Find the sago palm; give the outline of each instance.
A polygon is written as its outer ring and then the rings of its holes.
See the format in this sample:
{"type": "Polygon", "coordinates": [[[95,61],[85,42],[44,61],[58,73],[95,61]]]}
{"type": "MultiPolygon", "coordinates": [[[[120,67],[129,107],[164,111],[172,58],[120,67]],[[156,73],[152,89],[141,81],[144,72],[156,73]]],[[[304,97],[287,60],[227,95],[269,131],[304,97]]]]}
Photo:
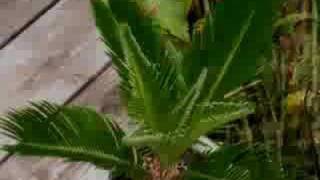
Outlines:
{"type": "Polygon", "coordinates": [[[64,157],[68,160],[89,162],[101,168],[111,170],[113,178],[130,178],[135,180],[214,179],[282,179],[281,168],[271,161],[267,153],[254,146],[248,148],[244,146],[229,147],[222,145],[218,145],[207,138],[206,134],[224,126],[225,124],[243,117],[254,112],[254,105],[239,97],[226,100],[224,94],[257,77],[257,67],[262,67],[271,56],[273,23],[277,14],[278,0],[226,0],[222,2],[206,1],[176,0],[92,0],[93,13],[107,53],[112,57],[113,67],[117,70],[120,80],[119,86],[122,104],[128,113],[128,120],[136,123],[136,129],[126,132],[120,128],[110,115],[100,114],[89,108],[74,106],[61,106],[46,102],[32,103],[30,107],[14,110],[0,121],[1,132],[7,136],[16,140],[16,144],[4,146],[4,149],[13,153],[25,155],[50,156],[64,157]],[[191,12],[199,12],[196,18],[189,17],[191,12]]]}

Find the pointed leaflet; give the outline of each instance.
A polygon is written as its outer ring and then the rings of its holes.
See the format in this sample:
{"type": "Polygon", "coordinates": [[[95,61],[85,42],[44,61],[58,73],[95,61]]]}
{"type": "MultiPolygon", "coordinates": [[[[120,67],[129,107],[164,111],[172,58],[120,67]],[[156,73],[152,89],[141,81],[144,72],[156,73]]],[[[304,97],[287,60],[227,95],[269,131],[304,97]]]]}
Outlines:
{"type": "Polygon", "coordinates": [[[123,48],[124,48],[126,59],[130,68],[131,73],[131,77],[133,78],[134,91],[136,91],[135,97],[143,100],[144,109],[145,115],[144,119],[146,124],[156,131],[165,132],[169,131],[173,127],[168,124],[175,122],[169,119],[168,113],[174,101],[173,99],[170,99],[170,89],[162,88],[160,79],[167,79],[164,77],[170,75],[163,72],[158,69],[144,54],[132,33],[129,26],[124,25],[122,28],[122,35],[121,39],[123,48]]]}
{"type": "Polygon", "coordinates": [[[113,14],[109,5],[109,1],[103,0],[91,0],[93,16],[94,16],[97,28],[104,43],[107,51],[112,57],[112,61],[120,77],[120,87],[123,101],[126,101],[131,95],[130,91],[132,87],[129,80],[129,70],[126,62],[124,56],[122,45],[120,41],[121,37],[120,30],[120,26],[113,14]]]}
{"type": "Polygon", "coordinates": [[[185,151],[193,143],[188,134],[192,128],[190,126],[192,115],[196,109],[196,105],[199,99],[200,93],[204,84],[206,77],[208,71],[204,68],[196,83],[194,85],[185,96],[185,98],[178,102],[174,102],[171,104],[176,104],[176,107],[172,110],[169,108],[164,114],[168,115],[169,120],[174,121],[175,126],[170,127],[169,122],[166,122],[166,119],[156,119],[160,120],[166,130],[159,133],[157,133],[157,129],[151,133],[142,131],[142,133],[137,133],[124,139],[125,143],[132,145],[139,146],[147,145],[154,148],[155,152],[157,152],[161,158],[161,161],[165,164],[176,162],[185,151]]]}
{"type": "Polygon", "coordinates": [[[248,176],[247,178],[248,173],[247,169],[239,166],[236,161],[238,157],[242,155],[245,151],[245,149],[238,146],[224,146],[218,150],[208,154],[207,155],[206,159],[202,160],[195,160],[191,163],[189,168],[186,172],[186,180],[209,180],[213,179],[218,180],[240,180],[236,178],[241,178],[241,175],[247,175],[241,179],[242,180],[249,180],[248,176]],[[236,172],[239,176],[235,178],[230,177],[230,173],[231,174],[236,172]]]}
{"type": "Polygon", "coordinates": [[[244,30],[245,23],[249,23],[248,28],[236,52],[233,56],[232,62],[226,71],[213,97],[220,96],[238,86],[242,83],[251,79],[256,74],[256,69],[260,62],[262,57],[266,57],[268,60],[271,59],[272,41],[272,26],[276,1],[270,0],[266,0],[258,1],[254,0],[236,1],[233,0],[229,1],[225,1],[217,6],[216,13],[215,28],[215,41],[212,49],[216,49],[218,51],[212,51],[212,59],[208,61],[209,67],[216,68],[220,68],[227,60],[232,52],[232,48],[236,45],[234,43],[241,32],[238,30],[244,30]],[[253,12],[254,14],[250,22],[248,20],[253,12]],[[219,51],[218,48],[222,48],[222,51],[219,51]]]}
{"type": "Polygon", "coordinates": [[[182,154],[190,147],[194,140],[190,138],[190,133],[192,129],[192,117],[196,108],[197,103],[199,102],[199,98],[205,81],[207,77],[207,70],[208,69],[204,68],[198,78],[197,81],[185,96],[186,97],[177,102],[175,108],[170,112],[172,119],[178,123],[174,130],[167,133],[163,135],[163,141],[155,148],[159,154],[162,163],[169,164],[178,161],[182,154]]]}
{"type": "Polygon", "coordinates": [[[243,118],[249,115],[250,114],[254,113],[254,107],[252,104],[239,102],[214,102],[209,105],[205,105],[206,107],[204,108],[200,107],[200,110],[196,117],[191,134],[192,139],[196,139],[203,135],[204,135],[212,131],[222,127],[226,124],[241,118],[243,118]],[[205,109],[205,111],[201,110],[205,109]]]}
{"type": "MultiPolygon", "coordinates": [[[[119,23],[124,23],[129,25],[132,31],[132,33],[136,39],[142,50],[148,59],[153,62],[158,62],[160,57],[160,23],[158,17],[150,12],[147,12],[145,3],[141,3],[141,1],[125,0],[109,0],[110,6],[112,11],[116,18],[119,23]]],[[[143,2],[146,0],[142,1],[143,2]]]]}
{"type": "Polygon", "coordinates": [[[47,156],[60,157],[67,158],[72,161],[79,161],[88,162],[101,167],[106,168],[110,168],[114,165],[118,164],[119,165],[129,166],[130,165],[129,161],[120,158],[112,154],[106,154],[101,151],[92,151],[91,149],[87,149],[80,146],[79,147],[75,146],[69,146],[53,145],[33,143],[21,143],[15,146],[8,146],[4,148],[6,150],[10,152],[14,152],[18,154],[24,155],[47,156]]]}
{"type": "Polygon", "coordinates": [[[171,34],[185,41],[189,41],[188,29],[187,14],[191,6],[192,0],[156,0],[159,6],[159,18],[161,23],[161,27],[168,30],[171,34]]]}
{"type": "Polygon", "coordinates": [[[30,106],[22,109],[9,112],[6,118],[0,118],[0,127],[1,131],[4,135],[11,134],[13,139],[17,141],[17,145],[9,145],[5,146],[6,150],[19,154],[29,155],[50,156],[56,156],[65,158],[72,161],[85,161],[104,168],[110,168],[116,165],[129,165],[131,155],[129,147],[121,145],[121,140],[124,134],[109,118],[99,114],[88,108],[73,106],[61,106],[44,102],[39,103],[34,103],[30,106]]]}
{"type": "MultiPolygon", "coordinates": [[[[213,97],[221,96],[219,98],[227,91],[222,91],[222,93],[217,93],[217,91],[221,91],[222,88],[228,88],[227,85],[228,83],[232,83],[232,87],[228,87],[230,88],[229,90],[234,87],[235,83],[233,78],[237,77],[241,77],[243,75],[239,75],[235,76],[235,74],[230,74],[232,73],[230,72],[235,73],[230,70],[231,69],[236,67],[231,65],[236,64],[234,61],[235,61],[235,57],[237,52],[241,47],[240,47],[248,30],[249,26],[250,28],[251,21],[254,15],[254,11],[251,11],[251,13],[248,17],[247,21],[243,23],[243,25],[239,34],[234,40],[235,41],[231,44],[233,45],[230,49],[230,51],[225,58],[224,63],[217,67],[212,67],[215,69],[211,69],[214,73],[215,81],[210,89],[209,92],[207,101],[210,102],[213,97]],[[231,79],[227,79],[225,78],[231,77],[231,79]]],[[[247,64],[246,68],[253,67],[252,70],[255,69],[255,64],[247,64]]],[[[241,80],[243,81],[237,81],[239,86],[245,79],[241,80]]],[[[237,70],[240,70],[241,66],[236,66],[237,70]]],[[[249,69],[244,69],[242,70],[248,70],[246,71],[247,73],[249,69]]],[[[210,61],[209,63],[209,67],[212,68],[210,64],[210,61]]],[[[244,65],[242,61],[242,66],[244,65]]]]}
{"type": "Polygon", "coordinates": [[[217,151],[208,154],[207,158],[202,160],[197,159],[192,162],[186,172],[186,180],[242,180],[255,180],[259,179],[264,180],[284,180],[286,179],[279,164],[275,162],[269,157],[267,152],[262,147],[256,146],[248,148],[242,145],[238,145],[236,146],[226,146],[221,148],[217,151]]]}
{"type": "Polygon", "coordinates": [[[102,0],[91,0],[93,14],[95,18],[96,25],[109,51],[107,52],[118,57],[123,60],[123,54],[120,41],[120,31],[118,22],[116,20],[113,15],[109,5],[108,1],[102,0]]]}
{"type": "Polygon", "coordinates": [[[193,40],[193,51],[185,63],[187,68],[185,73],[189,83],[195,81],[192,77],[200,71],[201,67],[206,66],[209,68],[209,76],[212,76],[211,81],[207,83],[208,87],[214,83],[217,83],[212,91],[213,98],[220,98],[227,92],[240,85],[244,82],[249,80],[255,75],[257,66],[263,57],[271,57],[272,39],[272,22],[273,22],[275,1],[265,0],[260,1],[250,0],[239,1],[233,0],[218,2],[211,15],[206,18],[205,26],[201,33],[198,33],[193,40]]]}

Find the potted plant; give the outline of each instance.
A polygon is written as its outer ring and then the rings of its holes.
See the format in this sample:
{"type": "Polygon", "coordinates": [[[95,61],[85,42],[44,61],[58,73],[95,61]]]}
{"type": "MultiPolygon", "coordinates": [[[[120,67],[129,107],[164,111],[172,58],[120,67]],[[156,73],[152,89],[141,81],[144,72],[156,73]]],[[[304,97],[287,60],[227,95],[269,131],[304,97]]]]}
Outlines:
{"type": "Polygon", "coordinates": [[[33,103],[28,107],[11,111],[0,122],[1,133],[17,141],[15,145],[7,145],[3,148],[9,152],[24,155],[50,156],[63,157],[70,161],[80,161],[89,162],[100,168],[111,170],[112,179],[152,180],[239,179],[283,179],[281,168],[258,146],[233,146],[219,145],[205,135],[231,122],[255,112],[255,106],[242,97],[227,99],[223,98],[226,93],[255,78],[257,67],[264,64],[266,60],[270,59],[272,47],[272,27],[280,2],[276,0],[242,0],[226,0],[222,2],[203,0],[92,0],[92,8],[98,30],[120,78],[119,86],[122,104],[128,113],[128,120],[135,123],[136,129],[128,131],[121,129],[111,115],[101,114],[89,108],[69,105],[63,106],[47,102],[33,103]]]}

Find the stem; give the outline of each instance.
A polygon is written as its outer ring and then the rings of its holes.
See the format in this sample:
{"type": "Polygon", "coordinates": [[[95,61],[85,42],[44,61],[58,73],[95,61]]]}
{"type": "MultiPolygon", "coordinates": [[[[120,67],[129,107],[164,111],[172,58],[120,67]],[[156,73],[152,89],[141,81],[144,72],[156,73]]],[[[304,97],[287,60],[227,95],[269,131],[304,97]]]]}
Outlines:
{"type": "Polygon", "coordinates": [[[225,61],[225,62],[218,75],[217,78],[212,86],[209,91],[208,96],[206,100],[208,102],[210,102],[214,96],[217,90],[225,75],[229,69],[231,64],[235,57],[246,34],[252,22],[251,22],[255,14],[255,11],[252,10],[250,15],[242,27],[239,33],[239,36],[235,38],[234,45],[231,49],[225,61]]]}
{"type": "MultiPolygon", "coordinates": [[[[317,50],[318,44],[318,23],[318,19],[317,4],[316,0],[312,0],[312,8],[313,6],[312,15],[313,19],[312,28],[312,44],[311,55],[313,68],[312,75],[312,89],[313,93],[317,94],[318,90],[318,67],[319,67],[317,50]]],[[[317,115],[319,108],[319,104],[317,100],[316,100],[313,105],[313,110],[316,116],[316,119],[318,119],[317,115]]]]}
{"type": "Polygon", "coordinates": [[[253,143],[253,133],[252,133],[248,120],[249,122],[248,118],[243,118],[242,121],[243,125],[243,129],[246,141],[246,144],[247,142],[250,147],[253,143]]]}
{"type": "MultiPolygon", "coordinates": [[[[312,44],[311,55],[313,68],[312,75],[312,90],[315,95],[315,100],[313,106],[313,112],[315,119],[315,121],[319,121],[319,117],[318,113],[319,109],[318,94],[318,88],[319,90],[318,83],[318,71],[319,66],[318,57],[318,49],[317,51],[318,45],[318,7],[317,2],[316,0],[312,0],[312,19],[313,17],[312,26],[312,44]]],[[[310,133],[312,144],[313,154],[315,159],[316,173],[319,180],[320,177],[319,162],[319,158],[317,149],[316,145],[314,141],[314,137],[312,125],[310,123],[310,133]]]]}
{"type": "Polygon", "coordinates": [[[124,143],[129,146],[143,146],[150,143],[158,143],[162,141],[163,140],[163,136],[159,135],[144,135],[146,136],[132,137],[124,137],[123,139],[123,143],[124,143]]]}
{"type": "Polygon", "coordinates": [[[195,0],[193,1],[194,5],[195,12],[197,17],[201,17],[202,15],[201,9],[201,5],[199,0],[195,0]]]}
{"type": "Polygon", "coordinates": [[[280,55],[280,78],[281,76],[280,85],[280,91],[281,95],[280,99],[281,105],[281,111],[279,120],[280,130],[276,130],[275,134],[276,136],[277,154],[277,158],[279,162],[282,162],[282,141],[283,133],[282,128],[286,122],[287,114],[287,106],[286,102],[287,92],[287,85],[288,81],[287,77],[288,69],[288,65],[286,61],[288,60],[288,56],[290,56],[286,53],[285,55],[281,54],[280,55]]]}
{"type": "Polygon", "coordinates": [[[208,1],[209,0],[203,0],[203,2],[205,14],[206,15],[210,13],[210,5],[208,1]]]}
{"type": "MultiPolygon", "coordinates": [[[[276,112],[276,105],[273,101],[273,98],[269,91],[267,90],[265,86],[264,87],[264,93],[267,99],[268,103],[268,107],[271,115],[271,119],[274,124],[276,124],[280,125],[280,128],[274,131],[273,138],[274,136],[274,143],[271,147],[275,145],[275,150],[276,149],[274,158],[278,163],[283,164],[282,156],[283,136],[283,123],[284,123],[281,118],[281,115],[279,118],[276,112]]],[[[282,66],[283,60],[282,55],[279,51],[275,50],[272,52],[273,58],[273,66],[274,71],[273,74],[275,75],[276,83],[277,90],[281,97],[283,96],[283,89],[282,84],[283,80],[282,76],[283,72],[282,66]]],[[[283,113],[283,108],[281,105],[281,114],[283,113]]],[[[268,145],[269,149],[270,149],[270,145],[268,145]]],[[[280,99],[281,103],[282,99],[280,99]]]]}

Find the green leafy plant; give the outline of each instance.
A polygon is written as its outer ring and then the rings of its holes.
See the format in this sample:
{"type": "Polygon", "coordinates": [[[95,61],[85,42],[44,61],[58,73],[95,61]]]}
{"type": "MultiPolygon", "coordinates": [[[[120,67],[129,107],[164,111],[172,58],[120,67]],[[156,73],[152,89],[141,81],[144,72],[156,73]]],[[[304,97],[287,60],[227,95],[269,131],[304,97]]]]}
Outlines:
{"type": "Polygon", "coordinates": [[[271,56],[274,15],[279,4],[277,0],[247,0],[241,1],[227,0],[223,2],[203,1],[203,15],[191,24],[187,19],[188,13],[193,10],[194,0],[92,0],[92,7],[97,27],[108,54],[112,56],[113,67],[117,70],[120,80],[119,86],[122,104],[128,112],[128,119],[136,124],[137,130],[127,132],[121,129],[110,115],[100,114],[89,108],[74,106],[62,106],[46,102],[33,103],[28,107],[10,112],[0,122],[0,128],[2,133],[16,140],[17,144],[4,146],[4,149],[10,152],[25,155],[52,156],[63,157],[70,161],[83,161],[92,163],[98,167],[111,170],[113,177],[154,180],[193,179],[261,179],[261,176],[276,179],[282,179],[281,170],[262,150],[258,152],[256,147],[247,148],[238,146],[227,148],[217,145],[205,136],[209,133],[227,124],[255,112],[255,106],[241,97],[230,100],[223,99],[226,93],[255,78],[257,67],[271,56]],[[262,169],[272,172],[264,175],[262,169]]]}

